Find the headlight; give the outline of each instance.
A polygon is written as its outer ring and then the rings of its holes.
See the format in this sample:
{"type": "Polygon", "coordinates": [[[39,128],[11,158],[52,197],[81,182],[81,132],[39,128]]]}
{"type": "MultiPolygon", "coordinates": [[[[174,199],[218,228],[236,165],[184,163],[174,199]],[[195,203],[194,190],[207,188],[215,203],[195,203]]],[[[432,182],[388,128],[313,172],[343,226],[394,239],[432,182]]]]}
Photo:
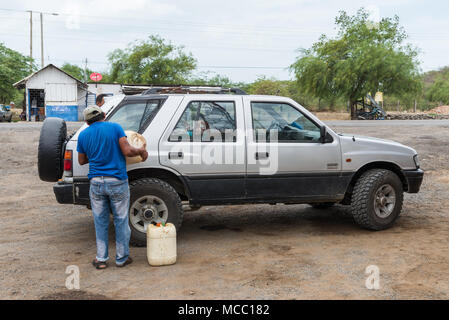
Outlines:
{"type": "Polygon", "coordinates": [[[418,154],[414,155],[413,159],[415,163],[416,167],[416,168],[420,168],[420,162],[419,164],[418,154]]]}

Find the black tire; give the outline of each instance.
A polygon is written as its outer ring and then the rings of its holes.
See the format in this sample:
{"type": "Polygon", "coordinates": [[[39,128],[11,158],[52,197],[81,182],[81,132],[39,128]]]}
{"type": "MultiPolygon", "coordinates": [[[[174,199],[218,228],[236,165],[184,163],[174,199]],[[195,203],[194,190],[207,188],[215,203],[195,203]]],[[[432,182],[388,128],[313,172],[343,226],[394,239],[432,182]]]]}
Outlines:
{"type": "Polygon", "coordinates": [[[401,213],[403,201],[403,187],[400,178],[392,171],[381,169],[374,169],[366,172],[358,179],[354,187],[351,202],[351,212],[356,223],[362,227],[367,229],[376,231],[390,228],[394,223],[401,213]],[[376,214],[374,206],[376,194],[380,187],[387,185],[392,187],[395,193],[395,202],[391,213],[385,217],[380,217],[376,214]]]}
{"type": "Polygon", "coordinates": [[[129,223],[131,231],[131,244],[137,246],[146,246],[146,233],[138,230],[133,225],[131,219],[131,215],[136,213],[132,210],[133,203],[141,197],[150,195],[155,196],[163,200],[168,210],[168,217],[166,222],[172,223],[176,228],[176,230],[179,230],[181,226],[183,218],[183,212],[181,200],[175,189],[168,183],[159,179],[153,178],[144,178],[136,180],[130,182],[130,219],[129,223]]]}
{"type": "Polygon", "coordinates": [[[309,205],[315,209],[327,209],[335,205],[335,203],[333,202],[326,202],[322,203],[310,203],[309,205]]]}
{"type": "Polygon", "coordinates": [[[63,159],[64,145],[67,135],[67,129],[65,121],[59,118],[47,118],[43,123],[40,135],[38,151],[38,172],[41,180],[49,182],[55,182],[63,176],[63,159]]]}

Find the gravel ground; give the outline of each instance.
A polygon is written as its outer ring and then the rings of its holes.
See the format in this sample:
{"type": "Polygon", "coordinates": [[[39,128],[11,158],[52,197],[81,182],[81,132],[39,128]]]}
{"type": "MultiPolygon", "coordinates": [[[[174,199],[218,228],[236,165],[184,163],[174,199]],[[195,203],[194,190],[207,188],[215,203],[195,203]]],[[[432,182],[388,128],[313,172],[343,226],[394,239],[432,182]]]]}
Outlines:
{"type": "MultiPolygon", "coordinates": [[[[178,237],[178,261],[174,266],[150,267],[146,262],[146,248],[130,248],[135,263],[121,270],[113,266],[101,271],[95,270],[90,264],[95,254],[95,236],[91,212],[84,207],[57,204],[50,183],[41,182],[37,176],[37,150],[40,124],[0,124],[0,275],[0,299],[123,299],[346,299],[449,299],[449,165],[449,121],[423,121],[393,125],[388,121],[340,123],[335,121],[329,124],[338,131],[392,139],[414,147],[420,154],[422,166],[426,173],[421,193],[414,195],[406,194],[403,213],[393,228],[380,232],[369,232],[356,226],[344,207],[337,207],[326,210],[316,210],[304,205],[267,205],[204,207],[195,212],[187,212],[178,237]],[[66,268],[69,264],[79,266],[81,291],[70,291],[65,288],[66,268]],[[365,267],[376,264],[380,270],[380,290],[366,290],[365,267]]],[[[115,256],[115,246],[111,240],[110,255],[115,256]]],[[[76,128],[79,124],[73,123],[68,128],[76,128]]],[[[114,240],[112,227],[109,239],[114,240]]]]}

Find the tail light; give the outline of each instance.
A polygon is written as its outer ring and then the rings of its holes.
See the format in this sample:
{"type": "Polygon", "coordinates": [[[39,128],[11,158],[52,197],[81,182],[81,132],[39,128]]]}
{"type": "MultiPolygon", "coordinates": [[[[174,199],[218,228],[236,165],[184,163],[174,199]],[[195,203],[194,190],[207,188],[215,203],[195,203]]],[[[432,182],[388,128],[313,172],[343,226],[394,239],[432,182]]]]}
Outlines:
{"type": "Polygon", "coordinates": [[[64,154],[63,167],[64,165],[64,175],[67,176],[72,176],[73,172],[73,154],[72,150],[66,150],[64,154]]]}

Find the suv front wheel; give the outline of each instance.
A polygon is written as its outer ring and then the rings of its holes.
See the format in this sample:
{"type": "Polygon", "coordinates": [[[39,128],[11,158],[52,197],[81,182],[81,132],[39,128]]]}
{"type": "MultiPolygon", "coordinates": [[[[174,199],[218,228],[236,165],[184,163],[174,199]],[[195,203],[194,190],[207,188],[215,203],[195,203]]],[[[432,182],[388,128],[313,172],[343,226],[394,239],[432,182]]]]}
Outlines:
{"type": "Polygon", "coordinates": [[[131,231],[131,244],[138,246],[146,246],[146,240],[145,224],[162,222],[167,223],[172,223],[178,231],[182,223],[183,215],[181,200],[175,189],[169,184],[159,179],[153,178],[143,178],[129,182],[131,195],[130,202],[129,223],[131,231]]]}
{"type": "Polygon", "coordinates": [[[351,202],[351,212],[357,224],[367,229],[374,230],[383,230],[391,227],[400,214],[402,209],[403,199],[403,187],[400,179],[394,172],[382,169],[373,169],[362,174],[354,186],[351,202]]]}

